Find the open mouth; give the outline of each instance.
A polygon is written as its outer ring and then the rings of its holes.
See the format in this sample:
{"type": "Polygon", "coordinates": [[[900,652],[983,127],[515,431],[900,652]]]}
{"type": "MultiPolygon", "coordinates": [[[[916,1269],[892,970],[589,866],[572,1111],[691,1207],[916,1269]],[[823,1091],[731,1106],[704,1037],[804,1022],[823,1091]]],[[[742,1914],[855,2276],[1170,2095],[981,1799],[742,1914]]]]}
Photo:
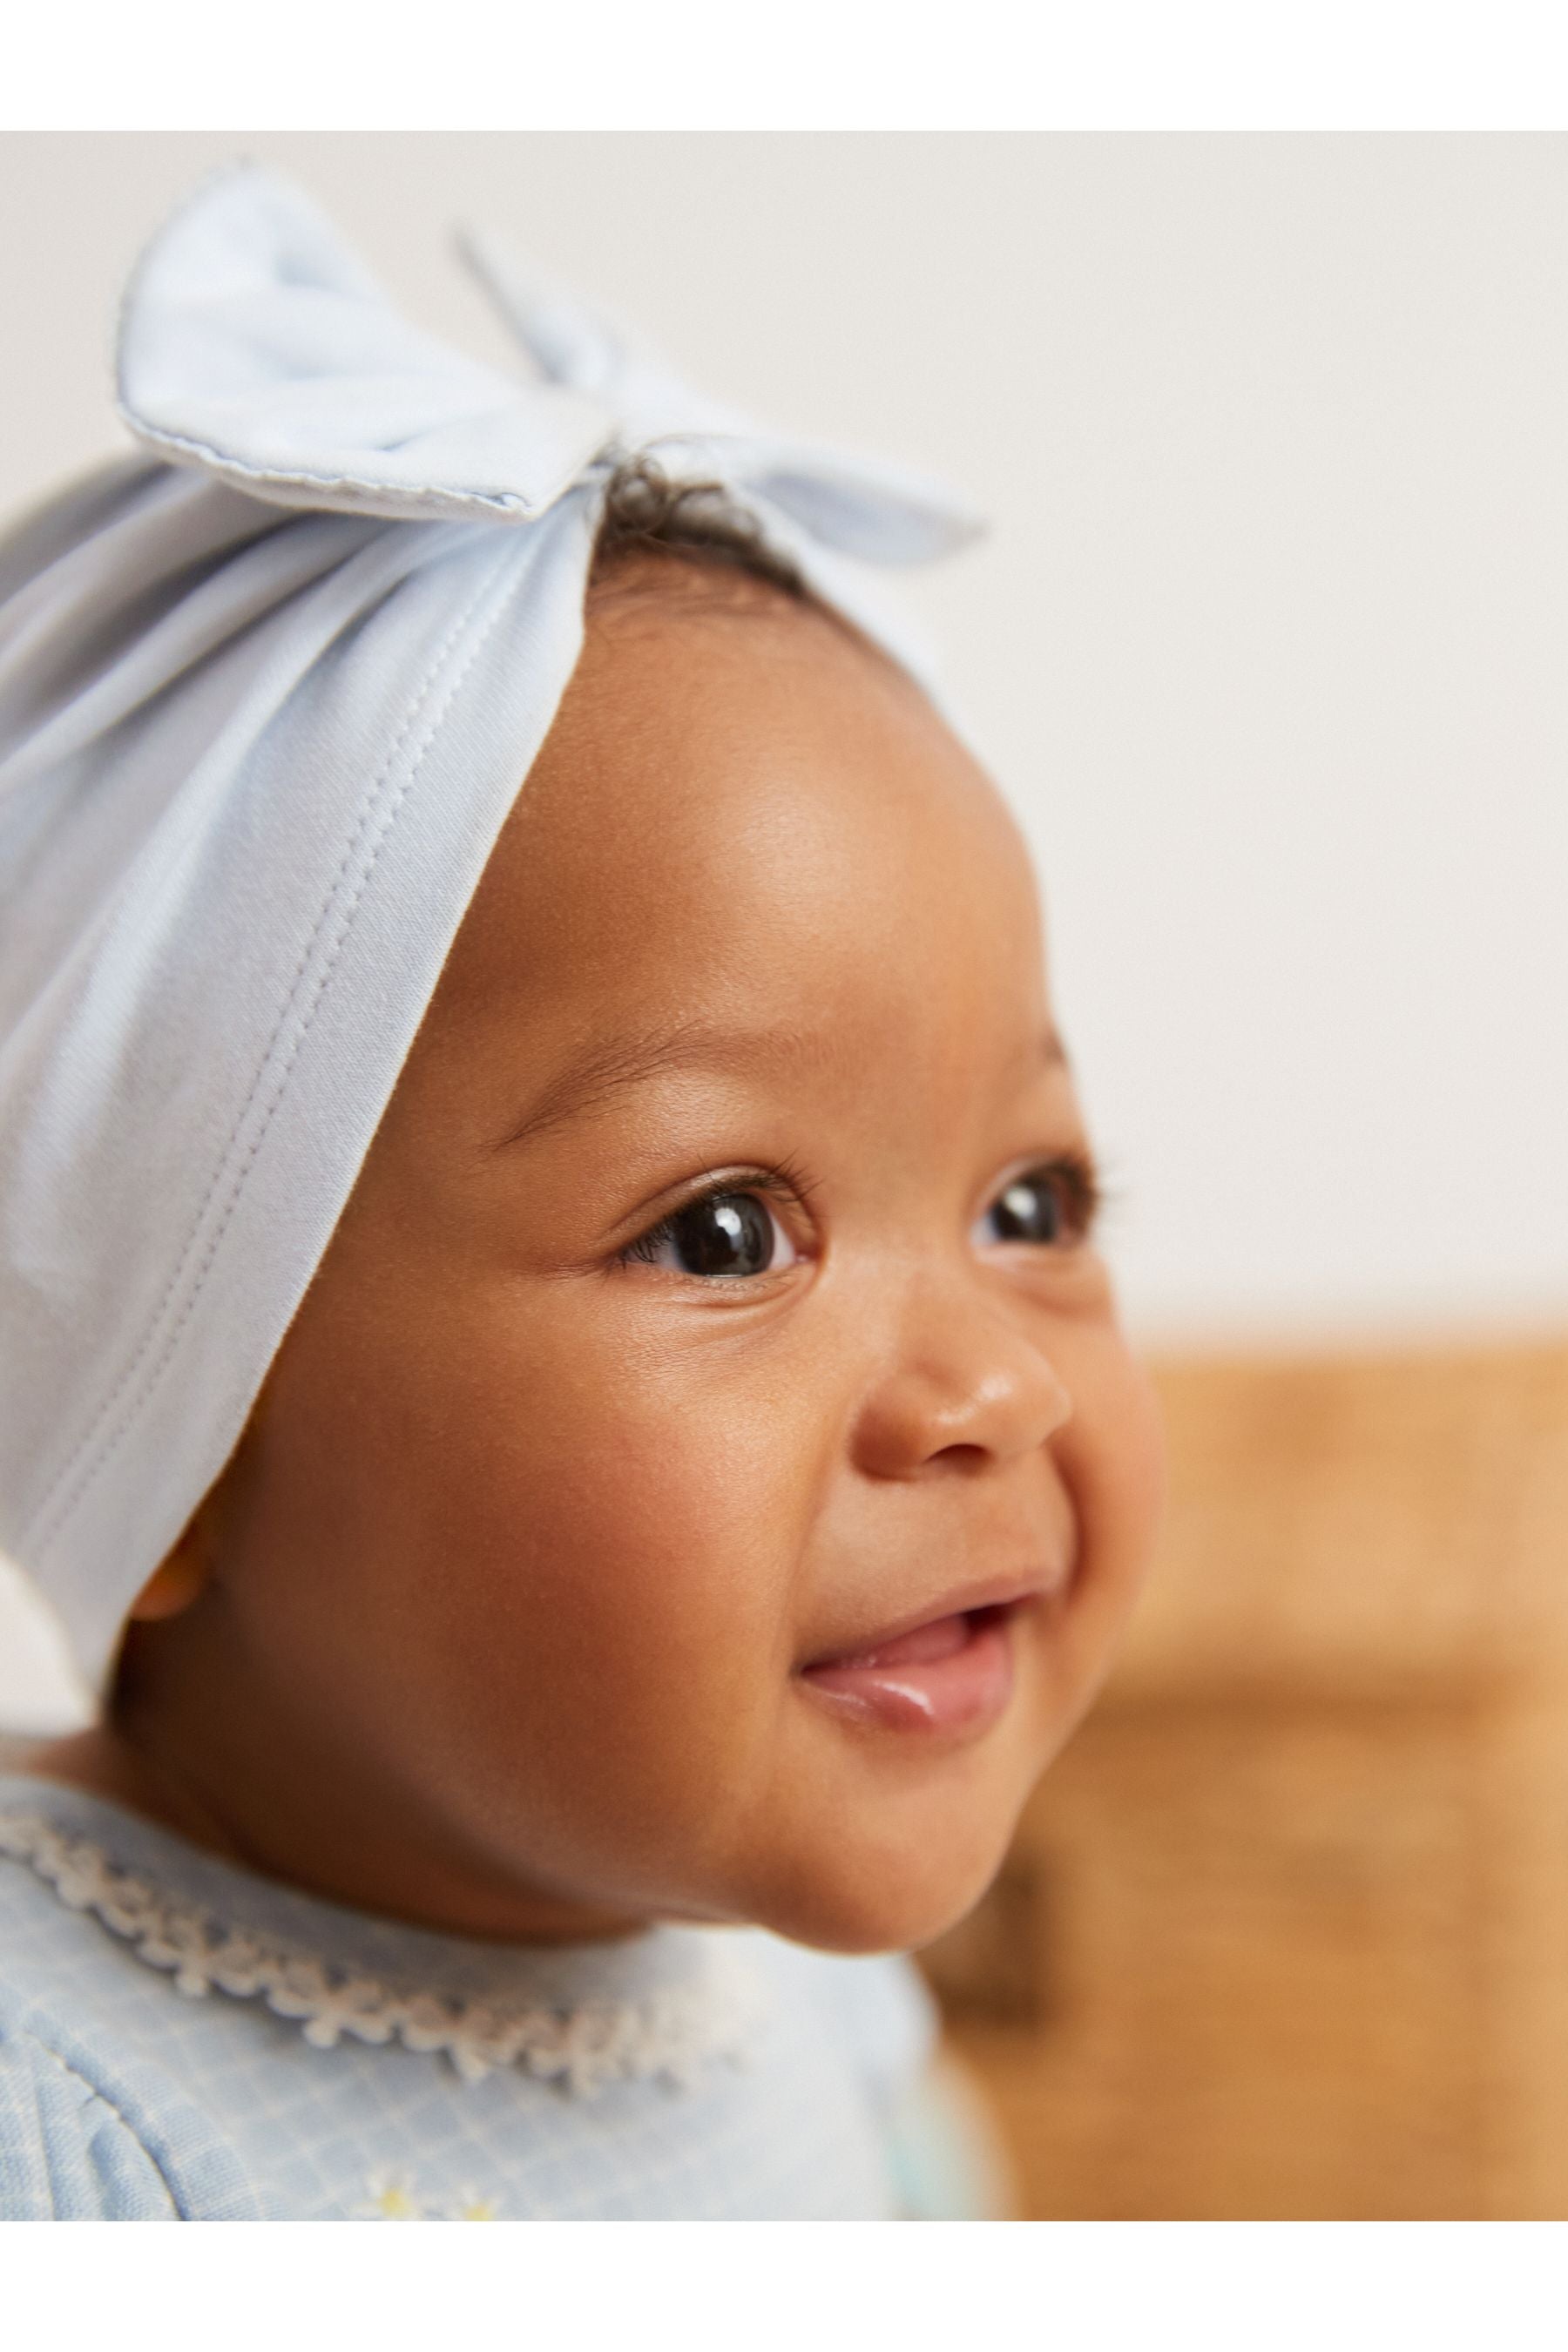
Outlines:
{"type": "Polygon", "coordinates": [[[842,1652],[811,1662],[799,1670],[802,1682],[837,1709],[860,1720],[906,1731],[979,1732],[997,1721],[1011,1697],[1015,1668],[1011,1622],[1027,1603],[1021,1598],[975,1607],[930,1620],[903,1633],[853,1652],[842,1652]]]}

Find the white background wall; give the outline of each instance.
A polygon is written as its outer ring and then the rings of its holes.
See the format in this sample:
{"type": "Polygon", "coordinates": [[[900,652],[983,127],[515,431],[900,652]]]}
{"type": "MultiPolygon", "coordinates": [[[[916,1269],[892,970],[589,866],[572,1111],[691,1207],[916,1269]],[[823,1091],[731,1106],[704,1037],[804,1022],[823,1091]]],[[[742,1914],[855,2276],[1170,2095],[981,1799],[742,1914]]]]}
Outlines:
{"type": "Polygon", "coordinates": [[[142,237],[206,166],[243,151],[300,177],[416,316],[494,358],[504,347],[442,244],[446,223],[476,215],[656,336],[689,373],[768,417],[943,471],[995,519],[989,543],[910,588],[941,635],[969,726],[1026,820],[1045,878],[1061,1003],[1118,1201],[1110,1234],[1132,1323],[1152,1340],[1303,1339],[1568,1324],[1568,139],[1557,136],[423,134],[16,136],[0,139],[1,512],[121,442],[109,403],[107,360],[115,292],[142,237]]]}

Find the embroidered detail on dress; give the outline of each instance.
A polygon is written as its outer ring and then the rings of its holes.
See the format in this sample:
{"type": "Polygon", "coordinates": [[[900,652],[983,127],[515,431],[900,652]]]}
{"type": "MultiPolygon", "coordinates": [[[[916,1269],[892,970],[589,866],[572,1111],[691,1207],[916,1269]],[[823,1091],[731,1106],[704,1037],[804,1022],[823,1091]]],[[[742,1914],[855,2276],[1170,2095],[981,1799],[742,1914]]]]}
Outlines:
{"type": "Polygon", "coordinates": [[[405,2172],[384,2166],[368,2177],[366,2200],[351,2210],[350,2219],[383,2221],[488,2221],[502,2218],[497,2203],[465,2186],[453,2200],[433,2200],[418,2193],[405,2172]]]}
{"type": "Polygon", "coordinates": [[[366,2201],[353,2209],[350,2218],[387,2221],[414,2221],[425,2219],[424,2203],[416,2196],[406,2173],[383,2167],[368,2178],[366,2201]]]}
{"type": "Polygon", "coordinates": [[[715,1941],[694,1981],[656,1988],[634,2000],[589,2000],[567,2011],[506,2000],[449,2000],[433,1991],[399,1990],[374,1976],[334,1966],[267,1933],[223,1927],[211,1914],[115,1865],[98,1845],[63,1832],[41,1816],[0,1811],[0,1853],[25,1863],[71,1908],[91,1913],[152,1966],[169,1972],[179,1992],[196,1999],[215,1989],[239,1999],[258,1998],[279,2016],[300,2021],[306,2042],[328,2049],[346,2035],[375,2045],[396,2040],[412,2052],[444,2053],[468,2083],[511,2065],[588,2096],[611,2081],[663,2078],[681,2086],[694,2080],[706,2060],[741,2058],[757,2011],[757,1983],[738,1956],[715,1941]]]}

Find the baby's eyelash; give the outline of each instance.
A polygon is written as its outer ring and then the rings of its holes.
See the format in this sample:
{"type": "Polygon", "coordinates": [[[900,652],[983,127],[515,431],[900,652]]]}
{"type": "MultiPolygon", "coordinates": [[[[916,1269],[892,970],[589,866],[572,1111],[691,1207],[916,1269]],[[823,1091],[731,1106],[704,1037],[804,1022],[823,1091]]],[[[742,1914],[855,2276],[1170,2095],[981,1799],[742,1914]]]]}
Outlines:
{"type": "Polygon", "coordinates": [[[1092,1242],[1105,1197],[1100,1173],[1090,1154],[1081,1146],[1069,1146],[1017,1168],[993,1194],[984,1213],[987,1220],[1002,1209],[1017,1223],[1017,1230],[997,1236],[1004,1241],[1060,1250],[1092,1242]],[[1048,1194],[1053,1204],[1048,1231],[1026,1231],[1027,1211],[1020,1206],[1021,1198],[1034,1192],[1048,1194]]]}
{"type": "Polygon", "coordinates": [[[803,1208],[818,1186],[797,1161],[788,1160],[774,1163],[761,1163],[708,1181],[661,1220],[616,1254],[614,1263],[656,1262],[658,1247],[680,1216],[707,1199],[735,1194],[754,1193],[770,1194],[803,1208]]]}
{"type": "Polygon", "coordinates": [[[1074,1233],[1087,1237],[1094,1229],[1103,1213],[1107,1197],[1103,1176],[1096,1162],[1086,1150],[1075,1148],[1057,1154],[1042,1165],[1065,1179],[1071,1203],[1070,1213],[1074,1233]]]}

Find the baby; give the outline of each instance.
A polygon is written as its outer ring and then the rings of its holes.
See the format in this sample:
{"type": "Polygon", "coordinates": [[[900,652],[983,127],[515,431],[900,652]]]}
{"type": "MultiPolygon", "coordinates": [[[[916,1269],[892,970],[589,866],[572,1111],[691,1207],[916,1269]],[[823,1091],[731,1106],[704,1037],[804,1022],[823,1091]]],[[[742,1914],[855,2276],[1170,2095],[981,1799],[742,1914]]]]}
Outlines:
{"type": "Polygon", "coordinates": [[[210,182],[153,243],[121,322],[121,407],[153,456],[67,495],[0,551],[4,875],[5,1355],[0,1536],[51,1596],[104,1700],[101,1722],[0,1780],[0,2213],[12,2217],[873,2217],[912,2209],[895,2129],[929,2054],[927,2011],[902,1960],[973,1906],[999,1864],[1026,1796],[1094,1696],[1140,1582],[1158,1505],[1156,1423],[1094,1245],[1094,1168],[1047,996],[1026,850],[878,601],[868,567],[938,551],[963,526],[923,484],[759,436],[479,249],[479,266],[542,374],[516,383],[414,334],[295,194],[249,168],[210,182]]]}

